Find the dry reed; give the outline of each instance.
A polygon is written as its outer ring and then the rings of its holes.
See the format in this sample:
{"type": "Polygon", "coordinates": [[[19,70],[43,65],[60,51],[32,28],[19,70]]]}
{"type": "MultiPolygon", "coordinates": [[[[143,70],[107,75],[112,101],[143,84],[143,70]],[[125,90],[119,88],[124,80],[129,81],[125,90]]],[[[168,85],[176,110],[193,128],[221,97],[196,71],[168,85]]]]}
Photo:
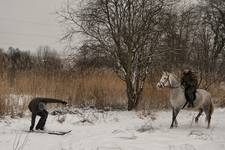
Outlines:
{"type": "MultiPolygon", "coordinates": [[[[45,97],[49,97],[62,99],[68,101],[69,103],[78,107],[85,106],[93,106],[99,108],[103,108],[108,106],[115,107],[126,106],[127,101],[126,92],[126,85],[112,71],[106,70],[98,70],[87,73],[67,72],[35,72],[18,72],[15,77],[15,82],[13,86],[8,83],[7,79],[1,79],[0,86],[0,115],[6,114],[10,114],[11,106],[7,102],[6,98],[9,94],[22,95],[28,95],[31,97],[35,97],[40,96],[45,97]]],[[[168,94],[169,93],[167,89],[163,90],[159,90],[155,87],[156,83],[156,79],[161,77],[156,75],[155,79],[146,81],[145,86],[142,97],[139,104],[138,108],[146,110],[153,109],[161,109],[169,107],[168,94]]],[[[20,109],[21,112],[25,111],[27,107],[27,101],[20,109]]],[[[213,95],[218,95],[218,90],[211,89],[213,95]]],[[[221,98],[219,103],[224,104],[225,99],[221,98]]],[[[220,90],[220,97],[224,97],[224,90],[222,93],[220,90]]]]}

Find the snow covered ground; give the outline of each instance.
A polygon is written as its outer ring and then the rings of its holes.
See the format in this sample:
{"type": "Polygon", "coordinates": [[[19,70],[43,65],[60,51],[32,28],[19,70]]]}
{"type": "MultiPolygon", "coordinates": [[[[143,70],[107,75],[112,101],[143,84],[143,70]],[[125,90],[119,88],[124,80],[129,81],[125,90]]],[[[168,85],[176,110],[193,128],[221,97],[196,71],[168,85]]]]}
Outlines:
{"type": "Polygon", "coordinates": [[[178,121],[179,125],[178,128],[170,129],[169,128],[171,121],[171,111],[164,111],[156,112],[147,117],[143,117],[139,112],[115,111],[104,112],[104,113],[91,110],[83,110],[77,109],[78,114],[67,114],[63,116],[57,116],[49,115],[48,121],[46,126],[47,130],[72,130],[72,132],[64,136],[44,134],[42,133],[28,133],[23,131],[28,130],[30,123],[30,117],[20,118],[16,119],[6,118],[0,120],[0,149],[3,150],[204,150],[225,150],[225,109],[216,109],[212,117],[212,124],[211,129],[206,129],[205,115],[200,117],[199,124],[193,123],[193,116],[197,114],[197,112],[187,111],[182,111],[178,116],[178,121]],[[56,120],[62,120],[66,119],[62,124],[56,120]]]}

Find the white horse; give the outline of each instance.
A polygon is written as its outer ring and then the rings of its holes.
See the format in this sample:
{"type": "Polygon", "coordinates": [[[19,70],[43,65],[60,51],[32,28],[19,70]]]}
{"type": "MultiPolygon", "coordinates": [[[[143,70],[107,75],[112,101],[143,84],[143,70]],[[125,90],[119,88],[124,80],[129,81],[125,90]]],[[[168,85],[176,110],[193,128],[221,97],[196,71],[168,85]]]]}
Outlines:
{"type": "MultiPolygon", "coordinates": [[[[176,128],[178,124],[176,118],[180,110],[182,109],[186,102],[186,99],[184,93],[184,89],[181,85],[180,80],[178,80],[175,74],[166,72],[163,72],[163,74],[160,80],[157,84],[158,89],[159,88],[163,88],[168,87],[170,90],[170,102],[173,110],[172,115],[172,122],[170,128],[173,128],[175,122],[175,126],[176,128]]],[[[194,109],[200,110],[197,116],[195,118],[195,122],[197,123],[199,118],[204,110],[205,113],[207,122],[208,122],[208,124],[207,128],[211,127],[210,126],[211,116],[213,112],[213,104],[212,102],[210,93],[205,90],[201,89],[197,89],[196,96],[196,98],[194,102],[194,109]]]]}

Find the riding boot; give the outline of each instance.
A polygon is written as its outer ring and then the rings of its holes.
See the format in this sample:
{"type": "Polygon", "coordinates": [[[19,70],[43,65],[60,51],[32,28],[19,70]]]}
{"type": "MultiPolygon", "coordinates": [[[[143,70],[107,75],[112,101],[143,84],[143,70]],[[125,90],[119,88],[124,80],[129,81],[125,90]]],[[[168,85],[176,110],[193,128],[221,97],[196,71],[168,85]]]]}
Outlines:
{"type": "Polygon", "coordinates": [[[194,106],[193,101],[189,101],[187,108],[188,107],[189,108],[193,108],[194,106]]]}
{"type": "Polygon", "coordinates": [[[195,97],[194,93],[193,93],[189,95],[189,101],[188,108],[193,108],[194,107],[194,103],[193,103],[195,99],[195,97]]]}
{"type": "Polygon", "coordinates": [[[189,102],[187,107],[190,108],[194,107],[192,106],[194,105],[190,102],[189,102]]]}
{"type": "MultiPolygon", "coordinates": [[[[189,89],[185,88],[185,96],[186,102],[188,106],[187,106],[189,109],[189,103],[190,103],[188,90],[189,89]]],[[[182,107],[184,108],[186,105],[186,104],[182,107]]]]}

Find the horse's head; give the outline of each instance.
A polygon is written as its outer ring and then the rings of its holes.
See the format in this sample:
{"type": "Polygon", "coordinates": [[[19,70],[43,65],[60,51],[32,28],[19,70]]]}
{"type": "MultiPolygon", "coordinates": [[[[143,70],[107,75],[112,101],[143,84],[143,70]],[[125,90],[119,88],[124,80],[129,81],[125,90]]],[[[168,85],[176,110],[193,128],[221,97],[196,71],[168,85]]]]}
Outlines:
{"type": "Polygon", "coordinates": [[[160,80],[157,84],[157,87],[160,88],[168,87],[171,88],[176,88],[180,87],[180,82],[177,78],[177,76],[173,73],[163,72],[162,76],[160,80]]]}
{"type": "Polygon", "coordinates": [[[169,76],[171,75],[167,72],[163,72],[162,76],[159,82],[157,83],[157,87],[160,88],[168,87],[170,85],[169,80],[169,76]]]}

